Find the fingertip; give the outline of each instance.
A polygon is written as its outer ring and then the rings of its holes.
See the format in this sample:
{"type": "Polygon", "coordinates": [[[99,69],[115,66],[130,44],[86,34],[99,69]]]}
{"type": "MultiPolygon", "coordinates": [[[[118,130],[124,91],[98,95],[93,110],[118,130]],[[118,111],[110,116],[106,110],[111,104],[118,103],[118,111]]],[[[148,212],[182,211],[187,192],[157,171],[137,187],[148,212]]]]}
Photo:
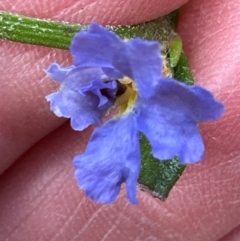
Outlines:
{"type": "Polygon", "coordinates": [[[10,3],[7,1],[4,2],[2,8],[5,11],[10,11],[25,15],[34,16],[32,17],[48,18],[84,24],[88,24],[94,21],[102,24],[121,25],[127,25],[137,24],[155,19],[168,13],[178,8],[187,2],[189,0],[147,0],[137,0],[139,1],[131,0],[97,0],[77,1],[73,0],[67,1],[51,1],[51,3],[47,0],[31,2],[28,0],[18,1],[20,0],[14,0],[10,3]]]}

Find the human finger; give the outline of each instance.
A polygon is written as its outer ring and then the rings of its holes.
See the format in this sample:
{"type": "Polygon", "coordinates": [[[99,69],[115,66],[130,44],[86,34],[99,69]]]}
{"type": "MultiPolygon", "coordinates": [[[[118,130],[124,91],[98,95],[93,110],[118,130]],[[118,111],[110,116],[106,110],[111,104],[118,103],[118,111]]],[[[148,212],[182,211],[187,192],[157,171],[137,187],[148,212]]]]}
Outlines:
{"type": "MultiPolygon", "coordinates": [[[[229,6],[233,15],[224,14],[224,4],[216,5],[221,8],[216,8],[215,2],[204,1],[190,2],[182,11],[179,23],[179,32],[187,44],[185,48],[198,83],[212,90],[218,98],[226,104],[226,115],[216,122],[201,125],[207,151],[205,158],[201,163],[189,166],[172,191],[167,201],[163,203],[147,194],[139,191],[138,196],[140,204],[136,206],[131,205],[126,201],[124,189],[116,202],[111,205],[96,204],[86,198],[83,191],[79,190],[73,177],[74,170],[71,161],[76,154],[83,152],[90,133],[88,129],[81,134],[71,130],[67,123],[64,128],[60,128],[37,144],[3,175],[1,179],[2,191],[0,202],[1,210],[5,210],[1,217],[2,222],[0,226],[9,239],[16,240],[20,237],[26,240],[48,239],[65,240],[97,240],[101,239],[112,240],[116,237],[120,240],[156,240],[211,241],[220,239],[239,224],[240,197],[238,184],[240,175],[239,160],[239,147],[236,136],[239,126],[234,122],[239,110],[235,100],[239,92],[235,84],[239,82],[235,75],[238,70],[236,64],[238,60],[237,47],[231,34],[232,28],[226,28],[224,24],[229,25],[228,16],[238,16],[238,10],[232,0],[229,6]],[[213,33],[208,20],[212,14],[218,19],[223,20],[219,30],[213,33]],[[226,59],[232,57],[233,64],[231,68],[221,68],[221,61],[214,63],[212,53],[215,60],[223,55],[226,59]],[[210,52],[218,45],[218,52],[210,52]],[[205,34],[209,36],[208,41],[204,41],[205,34]],[[226,43],[231,46],[235,46],[233,51],[226,43]],[[200,24],[197,30],[193,18],[196,24],[200,24]],[[226,36],[223,42],[221,42],[222,36],[226,36]],[[189,50],[196,51],[196,55],[189,50]],[[226,82],[221,80],[226,78],[226,82]]],[[[234,28],[236,37],[240,30],[234,28]]]]}
{"type": "Polygon", "coordinates": [[[240,239],[240,226],[239,226],[235,228],[225,236],[218,241],[239,241],[240,239]]]}

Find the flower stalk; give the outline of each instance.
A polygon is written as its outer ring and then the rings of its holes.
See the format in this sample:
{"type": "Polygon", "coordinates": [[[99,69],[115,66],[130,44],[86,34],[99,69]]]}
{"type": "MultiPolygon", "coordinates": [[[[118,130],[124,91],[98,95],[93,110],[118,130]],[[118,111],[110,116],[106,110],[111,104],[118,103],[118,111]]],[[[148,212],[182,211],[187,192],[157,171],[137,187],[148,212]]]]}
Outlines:
{"type": "MultiPolygon", "coordinates": [[[[0,39],[2,39],[24,43],[56,48],[65,49],[69,49],[70,44],[73,37],[80,29],[87,28],[85,26],[78,24],[69,23],[43,19],[33,18],[11,13],[0,11],[0,20],[1,24],[0,35],[0,39]]],[[[168,42],[170,34],[172,33],[174,28],[174,24],[172,20],[175,18],[175,13],[167,16],[141,25],[131,26],[106,26],[110,29],[123,38],[129,38],[141,37],[145,39],[152,40],[150,39],[159,40],[163,44],[168,42]]]]}

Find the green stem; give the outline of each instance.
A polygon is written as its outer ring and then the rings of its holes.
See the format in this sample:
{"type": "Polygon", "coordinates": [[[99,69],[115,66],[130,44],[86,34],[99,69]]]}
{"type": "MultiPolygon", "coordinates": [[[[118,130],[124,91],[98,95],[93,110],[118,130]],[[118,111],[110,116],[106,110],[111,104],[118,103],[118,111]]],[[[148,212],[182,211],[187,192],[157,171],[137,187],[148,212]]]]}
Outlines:
{"type": "MultiPolygon", "coordinates": [[[[1,25],[0,34],[0,39],[9,40],[24,43],[32,44],[64,49],[68,49],[70,45],[72,39],[75,33],[81,29],[86,27],[79,24],[72,24],[65,22],[60,22],[49,20],[38,19],[0,11],[0,21],[1,25]]],[[[124,38],[129,38],[140,37],[153,40],[154,39],[158,40],[162,42],[167,42],[170,34],[173,30],[173,23],[169,20],[176,16],[173,14],[166,17],[143,24],[134,26],[116,26],[118,27],[106,26],[115,32],[119,35],[124,38]]]]}
{"type": "Polygon", "coordinates": [[[14,14],[10,14],[5,12],[0,12],[0,20],[2,23],[2,29],[0,32],[2,40],[3,39],[20,42],[22,43],[26,43],[45,46],[65,49],[69,48],[71,40],[76,32],[82,27],[82,25],[57,22],[53,21],[27,17],[14,14]]]}

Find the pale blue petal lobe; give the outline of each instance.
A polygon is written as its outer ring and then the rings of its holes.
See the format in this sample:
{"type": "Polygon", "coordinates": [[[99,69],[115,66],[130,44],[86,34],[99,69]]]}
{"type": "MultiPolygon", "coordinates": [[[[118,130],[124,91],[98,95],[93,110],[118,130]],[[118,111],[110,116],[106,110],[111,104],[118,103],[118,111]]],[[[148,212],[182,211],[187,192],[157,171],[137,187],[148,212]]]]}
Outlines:
{"type": "Polygon", "coordinates": [[[60,67],[57,63],[52,63],[48,68],[46,71],[46,72],[50,78],[51,77],[54,80],[60,83],[61,83],[65,80],[67,76],[75,67],[73,66],[63,67],[65,68],[60,67]]]}
{"type": "Polygon", "coordinates": [[[67,78],[66,77],[62,83],[62,84],[70,89],[81,91],[81,88],[87,86],[93,82],[91,81],[97,81],[101,82],[109,80],[108,79],[108,78],[101,69],[102,68],[75,68],[75,69],[68,73],[67,78]]]}
{"type": "Polygon", "coordinates": [[[71,125],[73,129],[78,130],[82,130],[92,124],[99,125],[101,124],[101,119],[104,114],[104,112],[96,107],[99,101],[98,97],[93,95],[92,93],[89,93],[84,96],[80,94],[76,91],[64,88],[64,89],[46,96],[46,98],[50,103],[50,108],[57,116],[62,117],[71,118],[71,125]]]}
{"type": "Polygon", "coordinates": [[[117,70],[113,68],[107,68],[103,67],[102,69],[105,74],[109,77],[116,80],[116,79],[120,79],[124,77],[123,73],[122,73],[117,70]]]}
{"type": "Polygon", "coordinates": [[[211,92],[199,86],[196,85],[191,87],[191,91],[197,96],[198,96],[198,100],[194,103],[193,102],[192,107],[195,118],[198,122],[205,121],[216,120],[221,116],[222,116],[225,110],[224,106],[221,102],[216,100],[211,92]]]}
{"type": "Polygon", "coordinates": [[[146,101],[143,99],[138,101],[138,111],[139,115],[137,120],[139,130],[145,134],[149,140],[152,146],[154,156],[160,159],[168,159],[174,156],[179,156],[182,163],[193,163],[202,159],[204,152],[204,145],[200,134],[197,125],[199,121],[217,119],[223,112],[223,107],[221,103],[215,100],[210,92],[198,86],[192,87],[186,85],[169,78],[161,79],[161,84],[157,90],[158,94],[146,101]]]}
{"type": "Polygon", "coordinates": [[[83,66],[84,67],[107,67],[111,68],[113,59],[117,57],[117,53],[124,45],[123,41],[114,33],[99,25],[95,23],[92,23],[87,30],[82,30],[76,34],[72,42],[70,50],[74,58],[74,62],[77,67],[83,66]]]}
{"type": "Polygon", "coordinates": [[[157,93],[155,98],[159,99],[155,101],[162,101],[158,104],[167,108],[170,108],[179,114],[184,113],[188,115],[189,119],[193,119],[196,122],[206,121],[211,120],[215,120],[221,116],[224,111],[224,107],[222,103],[216,100],[211,92],[200,86],[195,85],[193,86],[189,86],[185,84],[170,78],[162,78],[157,89],[157,93]]]}
{"type": "Polygon", "coordinates": [[[140,166],[140,154],[138,133],[134,124],[133,117],[129,115],[119,119],[113,119],[109,121],[100,128],[95,129],[84,154],[76,156],[74,159],[74,164],[77,169],[75,175],[81,188],[82,188],[87,192],[85,194],[97,202],[102,202],[109,203],[115,200],[120,190],[121,184],[126,181],[127,185],[127,194],[130,202],[135,203],[137,202],[136,195],[136,189],[140,166]]]}
{"type": "Polygon", "coordinates": [[[93,80],[91,83],[85,86],[80,89],[80,92],[84,95],[89,92],[93,93],[93,94],[99,98],[99,103],[97,107],[100,109],[105,110],[111,106],[112,106],[116,98],[117,89],[117,85],[116,81],[105,82],[101,81],[98,80],[98,81],[93,80]]]}
{"type": "Polygon", "coordinates": [[[139,96],[143,98],[148,98],[153,95],[154,95],[156,86],[159,84],[161,76],[162,68],[162,60],[160,57],[160,44],[156,41],[146,41],[139,38],[135,38],[125,43],[125,47],[122,51],[118,53],[118,57],[114,59],[114,63],[113,64],[115,68],[119,70],[127,76],[131,78],[136,82],[139,96]]]}

